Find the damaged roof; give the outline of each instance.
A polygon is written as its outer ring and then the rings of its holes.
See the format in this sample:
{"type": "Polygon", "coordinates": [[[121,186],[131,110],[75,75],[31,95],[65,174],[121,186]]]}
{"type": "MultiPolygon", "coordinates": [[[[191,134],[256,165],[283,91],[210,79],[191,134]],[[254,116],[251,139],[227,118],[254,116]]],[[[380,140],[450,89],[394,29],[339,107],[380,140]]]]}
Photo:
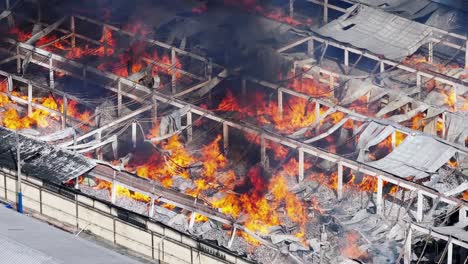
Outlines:
{"type": "MultiPolygon", "coordinates": [[[[69,180],[77,177],[87,172],[96,166],[95,162],[81,155],[57,148],[44,142],[33,139],[20,134],[20,146],[21,158],[23,162],[21,170],[26,175],[55,183],[60,184],[69,180]]],[[[0,167],[16,170],[16,153],[17,149],[16,142],[16,132],[5,128],[0,127],[0,167]]]]}
{"type": "Polygon", "coordinates": [[[361,5],[357,5],[350,9],[342,16],[319,29],[317,33],[337,40],[342,42],[351,44],[356,47],[368,50],[374,53],[382,55],[389,59],[400,60],[414,53],[423,45],[430,41],[431,28],[427,26],[374,8],[361,5]]]}
{"type": "Polygon", "coordinates": [[[360,3],[381,9],[384,11],[397,14],[398,15],[409,19],[413,19],[425,16],[433,12],[438,8],[438,4],[428,0],[350,0],[355,3],[360,3]]]}

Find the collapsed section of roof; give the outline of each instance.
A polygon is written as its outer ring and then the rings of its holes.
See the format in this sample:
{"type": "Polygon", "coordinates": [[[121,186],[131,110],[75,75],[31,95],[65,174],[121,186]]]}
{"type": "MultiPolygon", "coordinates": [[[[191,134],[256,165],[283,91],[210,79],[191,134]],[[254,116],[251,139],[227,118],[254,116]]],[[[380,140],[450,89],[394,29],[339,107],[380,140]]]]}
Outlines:
{"type": "Polygon", "coordinates": [[[362,133],[359,140],[360,155],[358,160],[362,161],[371,166],[403,178],[414,177],[414,180],[424,179],[430,176],[438,170],[452,158],[457,153],[457,149],[449,145],[443,143],[431,137],[422,135],[408,135],[403,142],[385,157],[376,161],[365,161],[363,154],[371,147],[376,145],[392,134],[395,130],[392,126],[386,126],[371,122],[362,133]]]}
{"type": "MultiPolygon", "coordinates": [[[[59,184],[79,176],[87,172],[96,166],[95,162],[83,156],[59,149],[46,143],[26,137],[20,134],[19,136],[20,146],[20,154],[22,162],[22,166],[21,170],[24,174],[59,184]]],[[[17,149],[16,136],[16,132],[0,127],[0,167],[16,170],[17,168],[16,153],[17,149]]]]}
{"type": "Polygon", "coordinates": [[[373,8],[361,5],[356,5],[350,9],[342,16],[321,28],[316,32],[322,35],[333,38],[339,41],[351,44],[359,48],[365,49],[377,54],[380,54],[389,59],[400,60],[414,53],[423,45],[429,42],[431,30],[428,26],[373,8]]]}
{"type": "Polygon", "coordinates": [[[384,11],[394,13],[398,15],[409,19],[413,19],[425,16],[435,11],[438,7],[438,5],[428,0],[352,0],[352,2],[360,3],[371,6],[376,8],[380,8],[384,11]]]}

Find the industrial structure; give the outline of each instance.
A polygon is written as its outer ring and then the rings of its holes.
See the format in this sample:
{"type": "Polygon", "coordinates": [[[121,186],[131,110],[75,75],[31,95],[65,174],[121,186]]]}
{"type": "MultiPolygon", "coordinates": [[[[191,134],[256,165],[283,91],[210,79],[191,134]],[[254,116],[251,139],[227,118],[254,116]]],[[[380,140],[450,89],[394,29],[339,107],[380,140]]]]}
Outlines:
{"type": "Polygon", "coordinates": [[[438,27],[434,17],[441,8],[463,12],[430,0],[368,1],[289,0],[277,5],[250,1],[164,2],[144,5],[157,19],[119,22],[94,15],[48,13],[36,0],[14,4],[6,0],[0,23],[3,34],[0,42],[0,199],[36,216],[48,219],[75,233],[87,232],[160,263],[468,263],[468,183],[467,179],[468,129],[468,37],[438,27]]]}

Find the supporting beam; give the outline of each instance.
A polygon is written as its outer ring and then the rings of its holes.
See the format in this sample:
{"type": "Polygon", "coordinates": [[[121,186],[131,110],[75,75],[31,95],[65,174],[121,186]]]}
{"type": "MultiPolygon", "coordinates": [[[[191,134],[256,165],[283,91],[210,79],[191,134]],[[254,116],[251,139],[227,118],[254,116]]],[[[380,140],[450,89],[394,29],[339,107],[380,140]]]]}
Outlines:
{"type": "Polygon", "coordinates": [[[176,94],[177,93],[176,86],[176,72],[177,74],[176,67],[176,53],[174,48],[172,48],[171,51],[171,82],[172,94],[176,94]]]}
{"type": "Polygon", "coordinates": [[[148,216],[151,218],[155,217],[154,216],[155,208],[155,198],[153,197],[151,197],[150,206],[150,208],[148,212],[148,216]]]}
{"type": "Polygon", "coordinates": [[[448,241],[447,259],[447,264],[452,264],[453,262],[453,243],[450,241],[448,241]]]}
{"type": "Polygon", "coordinates": [[[194,210],[191,214],[189,223],[188,230],[192,231],[193,229],[193,227],[195,222],[196,214],[197,214],[194,210]]]}
{"type": "Polygon", "coordinates": [[[424,201],[424,197],[422,193],[423,192],[418,191],[417,196],[417,205],[416,220],[418,223],[423,221],[423,215],[424,201]]]}
{"type": "Polygon", "coordinates": [[[49,84],[50,88],[54,89],[55,88],[54,77],[53,62],[52,58],[49,58],[49,84]]]}
{"type": "Polygon", "coordinates": [[[412,256],[412,230],[413,229],[409,228],[407,233],[406,242],[404,246],[404,264],[411,264],[412,256]]]}
{"type": "Polygon", "coordinates": [[[299,159],[299,167],[298,165],[299,173],[298,171],[299,175],[298,179],[300,183],[301,182],[304,180],[304,152],[302,148],[299,148],[298,152],[299,154],[298,161],[299,159]]]}
{"type": "Polygon", "coordinates": [[[283,93],[281,89],[278,89],[278,114],[281,119],[282,119],[283,115],[283,93]]]}
{"type": "Polygon", "coordinates": [[[65,129],[67,124],[66,121],[67,123],[67,114],[68,104],[68,100],[66,96],[63,96],[63,107],[62,112],[63,110],[62,114],[63,113],[61,118],[62,122],[62,129],[65,129]]]}
{"type": "Polygon", "coordinates": [[[157,99],[155,95],[153,95],[152,98],[152,115],[151,119],[152,118],[153,125],[155,125],[157,124],[158,116],[158,103],[157,99]]]}
{"type": "Polygon", "coordinates": [[[338,165],[337,180],[337,194],[338,200],[341,200],[343,197],[343,166],[341,162],[338,162],[337,167],[338,165]]]}
{"type": "Polygon", "coordinates": [[[314,57],[314,50],[315,52],[314,48],[315,49],[314,45],[314,41],[313,39],[309,39],[307,42],[307,54],[310,56],[314,57]]]}
{"type": "Polygon", "coordinates": [[[376,201],[377,213],[379,215],[383,215],[384,211],[383,194],[383,181],[382,177],[379,176],[377,180],[377,203],[376,201]]]}
{"type": "Polygon", "coordinates": [[[72,32],[71,41],[71,47],[74,48],[75,48],[76,44],[75,27],[75,18],[74,16],[70,16],[70,31],[72,32]]]}
{"type": "Polygon", "coordinates": [[[33,97],[32,95],[32,91],[33,87],[31,83],[29,81],[28,86],[28,100],[27,98],[28,106],[28,116],[30,116],[31,115],[33,110],[32,101],[33,97]]]}
{"type": "Polygon", "coordinates": [[[324,7],[323,12],[323,21],[325,24],[328,23],[328,0],[324,0],[323,7],[324,7]]]}
{"type": "Polygon", "coordinates": [[[226,155],[228,153],[229,145],[229,126],[225,123],[223,123],[223,144],[224,154],[226,155]]]}
{"type": "Polygon", "coordinates": [[[385,64],[382,60],[380,63],[380,73],[383,73],[385,70],[385,64]]]}
{"type": "MultiPolygon", "coordinates": [[[[429,63],[433,63],[434,47],[434,42],[430,41],[428,44],[428,61],[429,63]]],[[[432,33],[431,34],[432,36],[432,33]]]]}
{"type": "Polygon", "coordinates": [[[119,78],[117,85],[117,116],[120,117],[121,117],[122,113],[122,85],[119,78]]]}
{"type": "Polygon", "coordinates": [[[397,144],[396,139],[396,131],[394,131],[393,133],[392,131],[391,138],[391,143],[392,149],[395,149],[396,147],[396,142],[397,144]]]}
{"type": "Polygon", "coordinates": [[[266,147],[266,144],[264,134],[260,135],[260,154],[261,164],[265,169],[267,166],[266,147]]]}
{"type": "MultiPolygon", "coordinates": [[[[111,195],[111,203],[114,204],[116,203],[117,189],[117,182],[115,180],[112,182],[111,195]]],[[[116,176],[116,174],[114,170],[114,179],[116,176]]]]}
{"type": "Polygon", "coordinates": [[[232,246],[233,241],[236,235],[237,230],[237,226],[235,225],[234,225],[231,235],[230,239],[228,243],[228,248],[230,249],[232,246]]]}
{"type": "MultiPolygon", "coordinates": [[[[103,160],[103,155],[102,146],[101,146],[96,149],[96,155],[98,160],[103,160]]],[[[100,130],[98,133],[96,133],[95,137],[97,142],[100,143],[102,142],[102,135],[100,130]]]]}
{"type": "Polygon", "coordinates": [[[137,130],[137,124],[136,122],[132,122],[131,128],[132,130],[132,140],[133,148],[136,148],[137,130]]]}
{"type": "Polygon", "coordinates": [[[349,65],[349,52],[347,48],[345,48],[344,51],[344,64],[347,68],[349,65]]]}
{"type": "Polygon", "coordinates": [[[192,113],[189,111],[187,114],[187,142],[191,142],[193,138],[193,126],[192,113]]]}

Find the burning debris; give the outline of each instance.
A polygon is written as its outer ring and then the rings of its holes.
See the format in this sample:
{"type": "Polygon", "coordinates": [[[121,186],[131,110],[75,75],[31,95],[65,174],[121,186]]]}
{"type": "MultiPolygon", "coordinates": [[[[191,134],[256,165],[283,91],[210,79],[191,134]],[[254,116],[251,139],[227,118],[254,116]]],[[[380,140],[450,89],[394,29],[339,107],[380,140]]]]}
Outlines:
{"type": "MultiPolygon", "coordinates": [[[[64,27],[62,18],[39,32],[37,23],[27,20],[7,29],[6,48],[18,47],[16,52],[5,51],[13,60],[6,58],[1,64],[4,81],[0,83],[0,126],[26,133],[25,129],[33,129],[40,140],[86,156],[102,165],[67,183],[88,194],[159,221],[180,231],[213,243],[260,263],[390,263],[411,262],[415,253],[419,259],[441,259],[446,253],[426,252],[421,233],[431,236],[433,229],[441,240],[449,236],[447,245],[465,245],[464,235],[455,236],[466,228],[467,183],[466,179],[467,143],[465,69],[454,63],[439,64],[417,53],[419,46],[429,42],[430,27],[373,8],[356,5],[336,20],[312,32],[312,19],[299,13],[295,15],[292,0],[288,15],[281,7],[261,5],[258,1],[226,1],[220,4],[211,1],[192,7],[186,21],[196,21],[193,31],[180,34],[179,29],[187,29],[184,19],[178,18],[159,25],[155,32],[143,22],[127,23],[122,29],[81,16],[70,16],[70,27],[64,27]],[[366,26],[366,15],[381,20],[376,14],[399,21],[398,27],[408,26],[424,34],[411,38],[411,49],[407,49],[408,41],[400,41],[390,50],[383,50],[383,44],[367,49],[384,55],[376,56],[380,73],[359,64],[363,54],[350,66],[350,49],[346,46],[343,66],[326,51],[332,41],[321,39],[320,34],[365,48],[372,44],[348,36],[363,34],[359,29],[366,26]],[[213,10],[228,12],[230,7],[267,28],[253,40],[242,37],[232,45],[239,57],[218,59],[218,50],[206,45],[198,28],[206,20],[214,20],[209,29],[216,33],[226,20],[213,14],[213,10]],[[241,65],[235,60],[247,58],[254,53],[265,65],[253,72],[250,61],[241,65]],[[162,32],[168,34],[168,44],[150,38],[162,32]],[[396,59],[395,54],[406,55],[402,62],[384,61],[381,57],[396,59]],[[287,30],[273,31],[274,26],[284,24],[287,30]],[[17,59],[16,72],[10,63],[17,59]],[[217,63],[232,62],[224,67],[217,63]]],[[[252,27],[243,31],[232,22],[232,32],[257,32],[252,27]]],[[[373,42],[385,43],[393,41],[388,35],[373,42]]],[[[428,237],[435,248],[443,242],[428,237]]],[[[467,253],[455,253],[460,260],[467,253]]]]}

